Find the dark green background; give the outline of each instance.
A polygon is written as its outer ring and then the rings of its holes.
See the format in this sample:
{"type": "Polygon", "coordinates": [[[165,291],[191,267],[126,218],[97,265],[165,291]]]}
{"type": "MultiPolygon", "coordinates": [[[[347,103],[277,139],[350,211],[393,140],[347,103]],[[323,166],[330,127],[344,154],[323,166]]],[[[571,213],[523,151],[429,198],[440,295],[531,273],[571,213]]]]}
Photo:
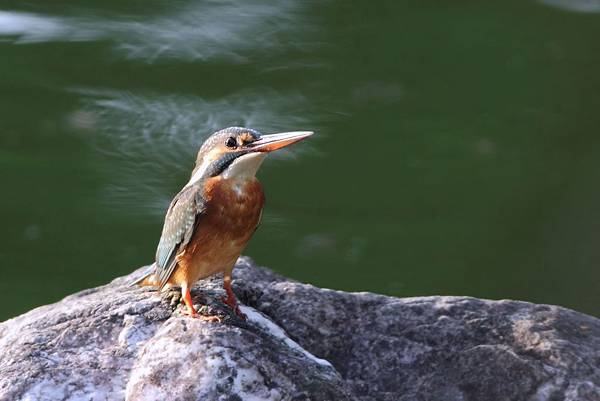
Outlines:
{"type": "Polygon", "coordinates": [[[221,127],[244,124],[265,132],[312,129],[318,133],[312,139],[266,162],[259,174],[267,193],[265,219],[246,252],[262,265],[304,282],[335,289],[377,292],[400,296],[447,294],[559,304],[600,317],[600,13],[575,12],[533,1],[476,2],[406,1],[357,2],[356,1],[268,2],[60,1],[1,2],[0,7],[0,287],[0,321],[87,287],[99,285],[152,261],[167,202],[188,179],[196,149],[206,135],[221,127]]]}

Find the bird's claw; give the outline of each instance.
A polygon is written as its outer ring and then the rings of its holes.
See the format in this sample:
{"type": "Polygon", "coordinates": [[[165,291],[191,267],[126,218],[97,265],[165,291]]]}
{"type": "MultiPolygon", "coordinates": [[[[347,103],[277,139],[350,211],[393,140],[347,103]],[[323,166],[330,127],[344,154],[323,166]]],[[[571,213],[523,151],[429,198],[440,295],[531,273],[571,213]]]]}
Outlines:
{"type": "Polygon", "coordinates": [[[238,308],[240,307],[236,307],[236,309],[234,311],[237,316],[242,320],[246,321],[247,320],[247,316],[238,308]]]}
{"type": "Polygon", "coordinates": [[[220,300],[225,304],[234,312],[236,316],[243,320],[247,320],[247,319],[246,315],[242,312],[241,311],[236,301],[234,299],[233,302],[230,298],[226,297],[221,297],[220,300]]]}
{"type": "Polygon", "coordinates": [[[187,316],[207,322],[212,322],[221,323],[221,318],[219,317],[220,316],[207,314],[208,315],[198,313],[195,309],[191,310],[191,311],[186,307],[184,305],[184,309],[182,313],[187,316]]]}
{"type": "Polygon", "coordinates": [[[213,315],[203,315],[196,312],[192,314],[188,314],[190,317],[198,319],[202,321],[214,323],[221,323],[221,320],[219,316],[213,315]]]}

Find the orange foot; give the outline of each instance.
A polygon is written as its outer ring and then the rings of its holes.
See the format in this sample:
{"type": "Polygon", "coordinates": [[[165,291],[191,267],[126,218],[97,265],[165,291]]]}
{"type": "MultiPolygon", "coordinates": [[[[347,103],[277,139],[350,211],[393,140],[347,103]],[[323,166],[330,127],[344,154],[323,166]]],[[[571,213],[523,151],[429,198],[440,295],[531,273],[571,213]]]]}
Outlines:
{"type": "Polygon", "coordinates": [[[239,308],[235,299],[236,298],[222,297],[221,300],[224,303],[229,306],[236,315],[243,320],[246,320],[246,316],[239,308]]]}
{"type": "Polygon", "coordinates": [[[219,317],[215,315],[203,315],[198,313],[195,310],[191,311],[186,307],[186,308],[183,313],[188,316],[198,319],[202,321],[220,323],[221,321],[220,317],[219,317]]]}
{"type": "Polygon", "coordinates": [[[197,312],[193,304],[190,292],[188,289],[182,289],[182,293],[183,299],[185,306],[184,314],[190,316],[190,317],[199,319],[203,321],[210,322],[216,322],[220,323],[221,321],[219,317],[214,315],[202,315],[197,312]]]}
{"type": "Polygon", "coordinates": [[[231,283],[231,278],[226,276],[224,280],[224,288],[226,292],[227,296],[220,299],[231,308],[237,316],[243,320],[246,320],[246,315],[242,313],[238,306],[236,297],[232,290],[231,283]]]}

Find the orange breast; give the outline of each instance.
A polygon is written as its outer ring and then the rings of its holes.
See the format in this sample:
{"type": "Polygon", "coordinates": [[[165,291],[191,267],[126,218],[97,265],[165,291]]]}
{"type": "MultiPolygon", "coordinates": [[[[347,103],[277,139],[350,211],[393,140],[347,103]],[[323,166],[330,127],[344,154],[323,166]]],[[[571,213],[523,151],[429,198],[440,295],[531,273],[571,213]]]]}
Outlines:
{"type": "Polygon", "coordinates": [[[259,223],[264,203],[264,194],[260,182],[256,179],[243,180],[225,179],[215,177],[208,180],[205,185],[206,212],[201,218],[189,244],[178,256],[178,265],[170,281],[179,285],[184,281],[191,285],[198,280],[219,272],[230,273],[233,266],[257,227],[259,223]]]}

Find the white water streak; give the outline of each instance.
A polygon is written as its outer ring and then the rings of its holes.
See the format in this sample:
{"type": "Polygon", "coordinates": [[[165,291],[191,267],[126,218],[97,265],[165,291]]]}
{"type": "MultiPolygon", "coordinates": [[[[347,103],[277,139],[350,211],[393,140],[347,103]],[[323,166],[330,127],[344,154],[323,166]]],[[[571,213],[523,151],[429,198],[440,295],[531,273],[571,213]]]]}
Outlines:
{"type": "Polygon", "coordinates": [[[107,40],[113,43],[115,50],[124,53],[126,57],[151,61],[161,58],[173,58],[187,60],[204,60],[216,58],[223,58],[233,61],[244,61],[250,53],[271,51],[285,45],[289,47],[290,43],[282,43],[282,32],[297,40],[293,44],[298,45],[297,36],[293,32],[307,27],[300,19],[303,2],[283,1],[268,3],[255,0],[243,1],[210,1],[196,2],[184,7],[173,6],[174,12],[163,16],[134,16],[107,18],[93,16],[65,17],[15,11],[0,11],[0,37],[7,37],[20,44],[57,41],[92,41],[107,40]]]}
{"type": "Polygon", "coordinates": [[[600,13],[600,0],[537,0],[541,3],[546,5],[564,10],[573,12],[586,13],[600,13]]]}

